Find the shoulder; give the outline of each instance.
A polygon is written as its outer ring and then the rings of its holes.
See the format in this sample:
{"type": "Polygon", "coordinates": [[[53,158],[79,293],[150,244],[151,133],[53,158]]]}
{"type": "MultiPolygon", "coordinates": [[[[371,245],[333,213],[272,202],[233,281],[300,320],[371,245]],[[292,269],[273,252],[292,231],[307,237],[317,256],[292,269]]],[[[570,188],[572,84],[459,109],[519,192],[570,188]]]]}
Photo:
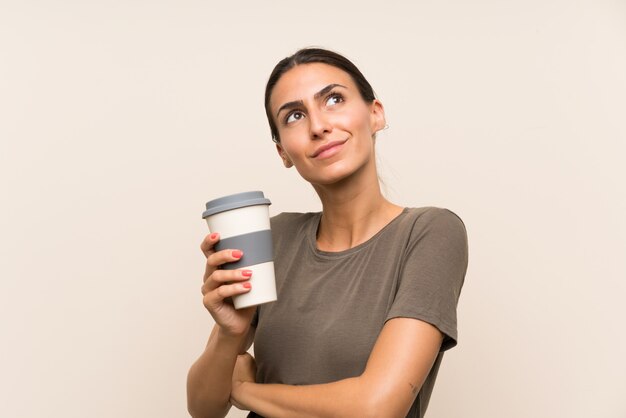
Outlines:
{"type": "Polygon", "coordinates": [[[461,230],[465,231],[466,227],[461,217],[449,209],[432,206],[426,206],[428,207],[412,208],[407,208],[407,215],[405,221],[414,224],[413,229],[420,228],[431,228],[455,230],[461,230]]]}
{"type": "Polygon", "coordinates": [[[309,222],[319,215],[319,213],[310,212],[308,213],[284,212],[270,218],[270,225],[273,232],[280,234],[287,232],[298,232],[309,222]]]}
{"type": "Polygon", "coordinates": [[[432,226],[445,229],[457,230],[459,229],[466,230],[465,225],[461,217],[451,210],[447,208],[434,207],[430,207],[422,208],[423,212],[423,218],[424,222],[432,226]]]}
{"type": "Polygon", "coordinates": [[[413,208],[407,208],[406,224],[405,227],[411,231],[410,236],[410,245],[413,244],[432,242],[458,247],[461,250],[467,246],[467,232],[465,224],[461,217],[450,209],[432,206],[427,207],[413,208]]]}

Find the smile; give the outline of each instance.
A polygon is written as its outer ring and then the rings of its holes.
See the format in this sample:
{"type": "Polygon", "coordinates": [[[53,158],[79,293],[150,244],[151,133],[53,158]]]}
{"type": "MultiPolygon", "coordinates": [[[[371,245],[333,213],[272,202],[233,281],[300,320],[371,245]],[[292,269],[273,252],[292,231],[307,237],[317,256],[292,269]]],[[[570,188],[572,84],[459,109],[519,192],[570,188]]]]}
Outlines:
{"type": "Polygon", "coordinates": [[[336,154],[341,150],[344,143],[347,142],[347,139],[342,141],[334,141],[320,147],[315,151],[311,157],[318,159],[323,159],[328,158],[336,154]]]}

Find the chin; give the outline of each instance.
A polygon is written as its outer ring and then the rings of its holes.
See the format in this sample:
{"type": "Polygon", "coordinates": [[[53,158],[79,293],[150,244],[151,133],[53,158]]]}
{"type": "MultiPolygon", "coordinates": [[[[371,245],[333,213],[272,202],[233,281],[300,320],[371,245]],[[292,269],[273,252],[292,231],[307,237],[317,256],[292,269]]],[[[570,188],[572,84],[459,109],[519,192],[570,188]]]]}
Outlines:
{"type": "Polygon", "coordinates": [[[351,170],[344,167],[338,167],[334,169],[329,169],[330,167],[321,172],[317,172],[311,175],[300,173],[303,178],[310,183],[314,185],[330,185],[339,183],[353,176],[357,170],[351,170]]]}
{"type": "Polygon", "coordinates": [[[304,177],[303,175],[303,179],[310,183],[314,185],[330,185],[338,183],[344,180],[350,176],[346,176],[337,175],[335,176],[328,176],[320,177],[322,176],[304,177]]]}

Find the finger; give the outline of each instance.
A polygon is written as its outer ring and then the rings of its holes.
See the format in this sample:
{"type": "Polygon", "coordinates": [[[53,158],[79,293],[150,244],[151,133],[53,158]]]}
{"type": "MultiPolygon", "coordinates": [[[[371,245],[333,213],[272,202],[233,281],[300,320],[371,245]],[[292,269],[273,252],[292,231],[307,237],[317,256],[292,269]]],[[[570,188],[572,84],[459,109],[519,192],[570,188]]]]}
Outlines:
{"type": "Polygon", "coordinates": [[[219,233],[213,233],[209,234],[205,237],[200,246],[201,250],[205,256],[206,257],[207,257],[214,252],[214,246],[219,240],[219,233]]]}
{"type": "Polygon", "coordinates": [[[207,309],[212,310],[218,307],[223,303],[224,299],[249,292],[251,289],[251,284],[248,282],[244,283],[239,283],[227,285],[223,285],[212,291],[205,294],[203,300],[204,304],[207,309]]]}
{"type": "Polygon", "coordinates": [[[245,269],[240,269],[236,270],[217,270],[211,275],[209,280],[205,280],[202,286],[202,293],[204,294],[208,292],[213,290],[218,287],[225,284],[231,284],[231,282],[241,282],[246,281],[250,279],[252,275],[252,271],[245,269]]]}
{"type": "Polygon", "coordinates": [[[237,261],[243,257],[243,252],[239,250],[233,249],[228,249],[214,252],[207,257],[206,267],[205,271],[204,280],[210,276],[218,267],[225,263],[237,261]]]}

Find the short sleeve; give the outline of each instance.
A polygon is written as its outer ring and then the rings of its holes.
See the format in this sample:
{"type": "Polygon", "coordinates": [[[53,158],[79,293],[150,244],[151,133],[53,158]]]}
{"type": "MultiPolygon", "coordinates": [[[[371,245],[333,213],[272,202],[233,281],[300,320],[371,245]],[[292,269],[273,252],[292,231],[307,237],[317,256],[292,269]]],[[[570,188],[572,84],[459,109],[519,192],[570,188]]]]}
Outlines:
{"type": "Polygon", "coordinates": [[[434,325],[445,335],[440,351],[445,351],[457,345],[457,319],[456,310],[468,263],[468,248],[466,228],[462,220],[448,209],[432,208],[415,220],[401,270],[395,297],[386,317],[385,321],[397,317],[405,317],[419,319],[434,325]]]}

